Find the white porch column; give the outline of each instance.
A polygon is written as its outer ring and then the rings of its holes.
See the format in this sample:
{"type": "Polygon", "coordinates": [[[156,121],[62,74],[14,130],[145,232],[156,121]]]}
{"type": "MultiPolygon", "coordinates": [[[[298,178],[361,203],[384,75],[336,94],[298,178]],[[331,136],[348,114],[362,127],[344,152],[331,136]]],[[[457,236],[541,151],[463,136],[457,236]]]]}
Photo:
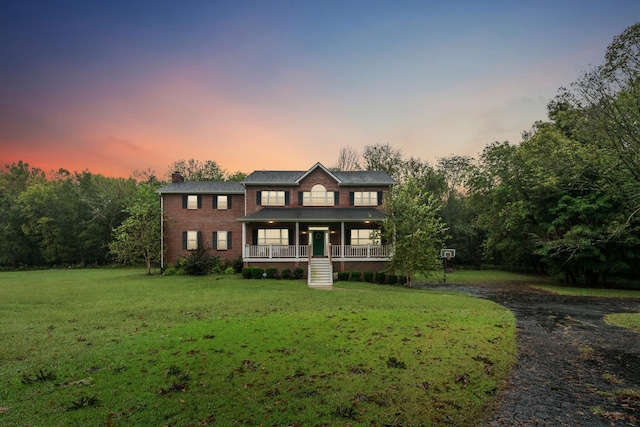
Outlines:
{"type": "Polygon", "coordinates": [[[341,258],[344,258],[345,254],[345,231],[344,222],[341,222],[341,247],[340,252],[341,258]]]}
{"type": "Polygon", "coordinates": [[[247,254],[246,253],[246,224],[244,221],[242,224],[242,254],[243,260],[246,259],[247,254]]]}
{"type": "Polygon", "coordinates": [[[299,258],[299,222],[296,222],[295,225],[295,257],[296,259],[299,258]]]}

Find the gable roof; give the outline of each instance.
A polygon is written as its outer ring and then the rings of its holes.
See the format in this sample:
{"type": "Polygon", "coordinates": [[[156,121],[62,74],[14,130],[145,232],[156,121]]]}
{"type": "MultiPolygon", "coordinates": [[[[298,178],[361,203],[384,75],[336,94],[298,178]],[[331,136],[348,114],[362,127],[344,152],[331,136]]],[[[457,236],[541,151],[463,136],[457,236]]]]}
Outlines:
{"type": "Polygon", "coordinates": [[[179,183],[171,183],[157,190],[158,194],[183,194],[187,193],[194,194],[244,194],[244,187],[241,182],[219,181],[186,181],[179,183]]]}
{"type": "Polygon", "coordinates": [[[321,163],[317,163],[306,171],[255,171],[248,175],[242,182],[247,185],[299,185],[300,181],[317,169],[321,169],[336,181],[341,186],[345,186],[388,185],[398,184],[385,171],[332,171],[323,166],[321,163]]]}

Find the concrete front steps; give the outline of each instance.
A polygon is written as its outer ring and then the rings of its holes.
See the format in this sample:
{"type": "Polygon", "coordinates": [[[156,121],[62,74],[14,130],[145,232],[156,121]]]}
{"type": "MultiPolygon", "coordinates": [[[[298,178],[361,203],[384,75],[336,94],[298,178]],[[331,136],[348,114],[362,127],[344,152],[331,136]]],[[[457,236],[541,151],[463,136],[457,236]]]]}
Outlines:
{"type": "Polygon", "coordinates": [[[328,258],[311,258],[308,268],[308,286],[312,288],[332,288],[333,282],[333,268],[328,258]]]}

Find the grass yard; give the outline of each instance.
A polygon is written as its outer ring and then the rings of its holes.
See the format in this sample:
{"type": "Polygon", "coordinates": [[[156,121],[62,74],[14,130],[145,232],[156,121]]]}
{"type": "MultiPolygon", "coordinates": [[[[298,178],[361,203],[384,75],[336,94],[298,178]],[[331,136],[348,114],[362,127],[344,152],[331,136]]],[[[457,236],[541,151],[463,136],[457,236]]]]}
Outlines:
{"type": "Polygon", "coordinates": [[[578,296],[597,297],[611,297],[634,298],[640,298],[640,291],[636,290],[622,290],[616,289],[594,288],[589,288],[550,285],[537,285],[536,288],[557,294],[578,296]]]}
{"type": "Polygon", "coordinates": [[[604,317],[605,321],[610,324],[630,329],[640,334],[640,313],[612,313],[604,317]]]}
{"type": "Polygon", "coordinates": [[[202,277],[148,277],[137,270],[102,270],[0,272],[0,378],[0,424],[7,426],[102,425],[115,426],[266,425],[289,426],[480,425],[500,389],[511,364],[515,361],[514,319],[508,311],[491,302],[459,294],[351,282],[337,283],[334,291],[310,290],[303,281],[244,280],[236,276],[202,277]]]}

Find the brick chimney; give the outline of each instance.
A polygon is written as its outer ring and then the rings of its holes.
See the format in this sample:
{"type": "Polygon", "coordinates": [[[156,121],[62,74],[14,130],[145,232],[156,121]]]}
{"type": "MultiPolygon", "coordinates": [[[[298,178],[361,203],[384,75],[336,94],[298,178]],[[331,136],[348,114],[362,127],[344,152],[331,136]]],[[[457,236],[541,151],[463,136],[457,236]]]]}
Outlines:
{"type": "Polygon", "coordinates": [[[172,173],[171,178],[171,182],[174,183],[180,183],[184,182],[184,177],[177,171],[176,171],[172,173]]]}

